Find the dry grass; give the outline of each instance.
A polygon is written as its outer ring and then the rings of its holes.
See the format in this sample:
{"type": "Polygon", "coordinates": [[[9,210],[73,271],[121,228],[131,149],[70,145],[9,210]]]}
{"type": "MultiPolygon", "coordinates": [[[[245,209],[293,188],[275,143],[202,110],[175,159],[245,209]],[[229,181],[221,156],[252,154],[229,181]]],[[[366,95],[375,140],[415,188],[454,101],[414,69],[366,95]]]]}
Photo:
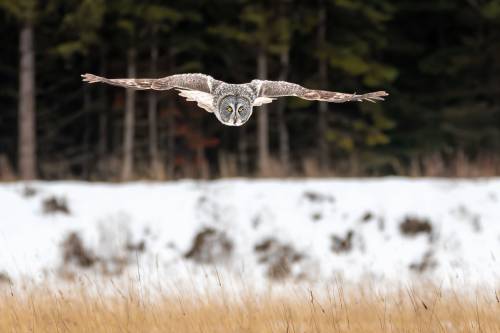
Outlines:
{"type": "MultiPolygon", "coordinates": [[[[332,160],[328,169],[322,170],[317,159],[312,157],[306,157],[288,165],[283,165],[278,159],[270,158],[267,169],[260,173],[252,166],[241,167],[237,155],[219,152],[217,162],[208,160],[202,156],[197,160],[186,160],[169,172],[167,163],[160,161],[152,167],[148,158],[138,158],[132,179],[137,180],[147,179],[161,181],[186,178],[191,179],[231,178],[238,177],[267,178],[304,178],[347,177],[376,177],[390,175],[416,177],[472,178],[485,177],[500,177],[500,155],[489,152],[478,152],[472,157],[461,150],[451,154],[445,154],[441,152],[435,152],[419,155],[414,155],[408,160],[391,156],[380,155],[376,160],[374,156],[362,158],[355,154],[350,156],[339,156],[332,160]]],[[[73,174],[70,167],[73,163],[66,161],[47,162],[40,165],[42,178],[48,180],[60,180],[83,179],[95,181],[120,182],[120,178],[116,170],[121,170],[121,158],[115,154],[97,162],[97,168],[90,170],[83,174],[73,174]]],[[[20,180],[12,165],[5,155],[0,155],[0,182],[11,182],[20,180]]]]}
{"type": "Polygon", "coordinates": [[[258,293],[247,290],[233,297],[225,289],[209,294],[204,292],[190,293],[177,291],[169,294],[151,294],[135,291],[122,292],[117,289],[106,297],[102,293],[92,294],[83,290],[51,291],[40,288],[36,290],[16,292],[5,289],[0,295],[0,332],[500,332],[500,307],[497,290],[469,292],[468,296],[454,292],[444,292],[436,288],[415,290],[410,288],[387,294],[363,291],[347,294],[341,287],[325,288],[320,291],[313,291],[305,287],[290,289],[288,293],[258,293]]]}

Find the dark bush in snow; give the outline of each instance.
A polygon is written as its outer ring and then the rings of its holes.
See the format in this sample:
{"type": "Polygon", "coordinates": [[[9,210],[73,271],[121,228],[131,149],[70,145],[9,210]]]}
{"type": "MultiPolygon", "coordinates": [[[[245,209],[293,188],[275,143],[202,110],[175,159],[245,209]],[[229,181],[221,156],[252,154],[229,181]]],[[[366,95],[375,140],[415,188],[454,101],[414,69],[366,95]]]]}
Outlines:
{"type": "Polygon", "coordinates": [[[336,200],[335,199],[333,196],[320,193],[311,191],[306,191],[308,192],[304,192],[303,196],[308,200],[312,202],[328,202],[332,203],[336,200]]]}
{"type": "Polygon", "coordinates": [[[0,272],[0,284],[11,284],[12,282],[12,281],[9,275],[8,274],[4,272],[0,272]]]}
{"type": "Polygon", "coordinates": [[[355,233],[351,230],[349,230],[344,238],[334,235],[332,235],[331,240],[332,241],[331,250],[336,253],[348,252],[352,250],[353,245],[352,244],[352,239],[355,233]]]}
{"type": "Polygon", "coordinates": [[[434,258],[434,255],[432,251],[427,251],[423,256],[421,261],[419,262],[413,263],[409,265],[410,270],[420,273],[423,273],[429,270],[430,270],[434,269],[437,265],[437,263],[434,258]]]}
{"type": "Polygon", "coordinates": [[[403,235],[410,236],[414,236],[418,234],[423,233],[431,234],[432,230],[432,226],[430,222],[426,219],[422,219],[414,217],[407,217],[400,225],[400,231],[403,235]]]}
{"type": "Polygon", "coordinates": [[[368,211],[366,212],[365,212],[361,218],[361,221],[366,223],[373,219],[375,218],[373,217],[375,217],[373,213],[369,211],[368,211]]]}
{"type": "Polygon", "coordinates": [[[70,214],[70,210],[69,209],[65,198],[50,197],[43,200],[43,212],[46,214],[51,214],[60,213],[69,215],[70,214]]]}
{"type": "Polygon", "coordinates": [[[97,260],[97,259],[84,245],[80,237],[76,232],[71,232],[64,241],[62,245],[63,251],[63,258],[65,266],[72,264],[76,264],[77,266],[85,268],[93,266],[97,260]]]}
{"type": "Polygon", "coordinates": [[[292,265],[302,260],[304,256],[293,248],[291,245],[282,244],[274,238],[269,238],[255,245],[254,249],[258,256],[259,262],[267,265],[267,274],[269,278],[276,280],[280,280],[291,277],[292,273],[292,265]]]}
{"type": "Polygon", "coordinates": [[[184,256],[184,257],[200,263],[213,263],[226,260],[231,256],[233,249],[233,242],[229,239],[225,233],[209,227],[206,227],[197,233],[190,249],[184,256]]]}
{"type": "Polygon", "coordinates": [[[25,186],[22,191],[22,195],[27,198],[29,198],[35,196],[38,192],[36,188],[29,186],[25,186]]]}

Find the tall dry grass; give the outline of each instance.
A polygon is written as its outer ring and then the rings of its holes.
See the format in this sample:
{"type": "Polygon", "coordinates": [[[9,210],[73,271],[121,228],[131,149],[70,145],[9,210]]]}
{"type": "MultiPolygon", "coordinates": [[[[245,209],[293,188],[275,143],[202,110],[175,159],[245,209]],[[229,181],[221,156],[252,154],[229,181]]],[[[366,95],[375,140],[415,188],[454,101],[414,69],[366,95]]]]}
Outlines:
{"type": "MultiPolygon", "coordinates": [[[[485,177],[500,177],[500,155],[486,152],[478,152],[473,158],[461,150],[453,154],[446,154],[439,152],[428,153],[424,155],[414,155],[408,162],[401,158],[372,155],[370,160],[360,158],[357,154],[337,158],[331,161],[330,168],[322,170],[316,157],[305,157],[293,161],[289,165],[285,165],[275,158],[271,158],[265,171],[256,171],[254,164],[242,166],[237,155],[220,152],[217,156],[217,161],[204,158],[201,152],[195,160],[185,160],[174,166],[172,170],[168,171],[169,167],[165,161],[158,161],[153,168],[146,157],[137,159],[132,180],[139,180],[145,179],[161,181],[186,178],[194,179],[229,178],[239,177],[268,178],[302,177],[311,178],[338,177],[374,177],[390,175],[416,177],[472,178],[485,177]]],[[[71,167],[84,159],[79,157],[74,160],[60,160],[41,163],[40,169],[43,179],[50,180],[84,179],[91,181],[103,181],[114,182],[121,181],[119,174],[116,170],[121,170],[121,158],[116,154],[112,154],[104,159],[99,160],[92,168],[75,175],[71,167]]],[[[0,154],[0,182],[20,180],[7,156],[0,154]]]]}
{"type": "Polygon", "coordinates": [[[163,294],[116,290],[108,293],[91,293],[81,289],[66,289],[62,291],[40,288],[14,292],[8,288],[4,289],[0,301],[0,332],[222,332],[448,332],[500,332],[500,307],[498,290],[486,290],[455,292],[445,292],[437,288],[403,288],[396,292],[380,293],[363,289],[348,293],[341,286],[311,290],[306,287],[296,288],[292,287],[279,293],[269,293],[255,292],[250,289],[232,295],[222,287],[220,291],[211,293],[182,291],[163,294]]]}

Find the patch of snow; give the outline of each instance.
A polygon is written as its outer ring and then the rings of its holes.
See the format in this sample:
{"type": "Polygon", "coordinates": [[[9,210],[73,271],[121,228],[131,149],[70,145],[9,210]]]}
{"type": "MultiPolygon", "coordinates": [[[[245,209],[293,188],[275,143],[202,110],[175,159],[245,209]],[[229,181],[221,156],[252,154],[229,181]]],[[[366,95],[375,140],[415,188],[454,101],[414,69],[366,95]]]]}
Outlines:
{"type": "Polygon", "coordinates": [[[277,180],[253,180],[239,179],[208,181],[183,181],[164,183],[143,182],[119,184],[72,182],[33,182],[28,185],[37,191],[31,196],[24,196],[26,183],[0,184],[0,270],[13,279],[24,277],[39,279],[58,275],[63,264],[62,244],[71,232],[78,234],[86,248],[96,255],[101,266],[119,258],[126,264],[127,275],[138,270],[145,276],[161,273],[164,278],[172,280],[187,278],[194,282],[215,267],[230,272],[242,279],[267,281],[271,263],[280,262],[291,280],[325,281],[338,278],[353,282],[368,279],[377,282],[404,282],[414,280],[428,280],[441,285],[498,283],[500,279],[500,266],[497,261],[500,251],[500,179],[460,180],[433,179],[382,178],[378,179],[277,180]],[[185,256],[193,248],[196,237],[204,230],[213,230],[224,235],[232,245],[220,247],[228,251],[223,262],[197,263],[185,256]],[[70,214],[44,212],[43,201],[50,197],[64,198],[70,214]],[[429,222],[432,230],[406,234],[402,233],[400,226],[406,219],[429,222]],[[289,255],[269,259],[255,248],[267,240],[272,240],[275,248],[289,255]]]}

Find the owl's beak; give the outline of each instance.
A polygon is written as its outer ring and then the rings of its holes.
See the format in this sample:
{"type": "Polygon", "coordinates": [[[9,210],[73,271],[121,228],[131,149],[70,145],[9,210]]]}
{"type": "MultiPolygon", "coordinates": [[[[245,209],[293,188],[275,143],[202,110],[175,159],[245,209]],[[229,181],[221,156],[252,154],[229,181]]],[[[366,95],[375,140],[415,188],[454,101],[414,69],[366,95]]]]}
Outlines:
{"type": "Polygon", "coordinates": [[[233,107],[233,124],[236,125],[237,121],[237,117],[238,117],[236,109],[237,110],[238,110],[237,107],[239,105],[234,104],[232,105],[233,107]]]}

